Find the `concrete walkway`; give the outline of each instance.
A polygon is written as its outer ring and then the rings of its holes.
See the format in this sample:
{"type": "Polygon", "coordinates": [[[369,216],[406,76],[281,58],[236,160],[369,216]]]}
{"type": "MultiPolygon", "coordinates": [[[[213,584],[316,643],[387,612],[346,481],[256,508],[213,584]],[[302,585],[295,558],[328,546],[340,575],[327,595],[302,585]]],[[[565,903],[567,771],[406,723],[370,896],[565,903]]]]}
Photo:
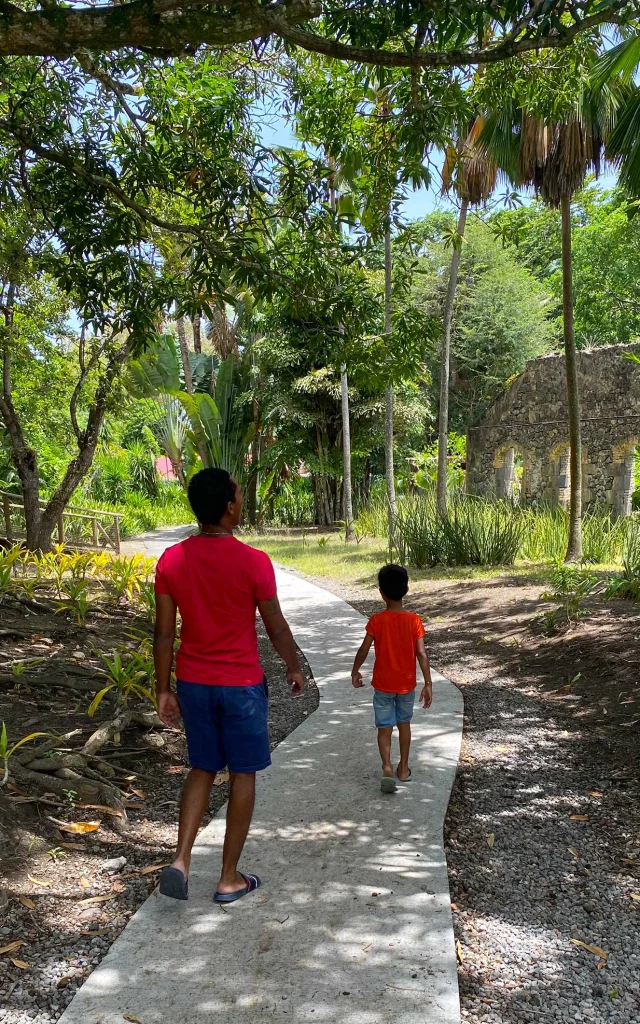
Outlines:
{"type": "MultiPolygon", "coordinates": [[[[273,767],[260,778],[255,817],[242,866],[263,876],[263,889],[224,911],[210,901],[218,873],[225,820],[217,817],[201,834],[193,856],[189,903],[174,903],[154,894],[139,910],[61,1018],[63,1024],[122,1024],[124,1018],[146,1024],[201,1024],[215,1020],[227,1024],[302,1024],[459,1024],[460,1014],[448,883],[441,829],[457,763],[463,719],[461,693],[436,673],[432,710],[415,712],[412,762],[414,779],[392,796],[381,795],[370,689],[355,691],[349,683],[351,661],[363,634],[364,619],[345,602],[291,573],[277,572],[282,606],[320,688],[320,708],[275,750],[273,767]]],[[[157,555],[168,539],[161,544],[154,536],[144,547],[157,555]]]]}

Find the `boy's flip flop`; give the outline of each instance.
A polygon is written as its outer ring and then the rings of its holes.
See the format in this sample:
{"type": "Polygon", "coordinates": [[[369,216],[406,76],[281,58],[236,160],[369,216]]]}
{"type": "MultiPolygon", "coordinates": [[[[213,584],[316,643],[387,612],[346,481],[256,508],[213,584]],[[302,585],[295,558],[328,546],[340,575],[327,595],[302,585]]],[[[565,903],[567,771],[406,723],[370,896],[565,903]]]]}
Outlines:
{"type": "Polygon", "coordinates": [[[222,893],[216,892],[213,898],[214,902],[221,904],[226,904],[234,902],[257,889],[261,886],[261,880],[259,876],[255,875],[247,875],[241,872],[240,873],[247,883],[245,887],[235,892],[229,893],[222,893]]]}
{"type": "Polygon", "coordinates": [[[162,895],[179,900],[188,900],[188,881],[179,869],[172,867],[166,867],[161,871],[159,886],[159,890],[162,895]]]}
{"type": "Polygon", "coordinates": [[[412,781],[412,771],[413,770],[409,769],[409,773],[407,777],[403,779],[399,775],[397,771],[396,772],[397,777],[399,782],[403,783],[407,783],[411,781],[412,781]]]}
{"type": "Polygon", "coordinates": [[[381,781],[381,792],[390,794],[395,792],[397,788],[396,781],[393,777],[389,776],[382,776],[381,781]]]}

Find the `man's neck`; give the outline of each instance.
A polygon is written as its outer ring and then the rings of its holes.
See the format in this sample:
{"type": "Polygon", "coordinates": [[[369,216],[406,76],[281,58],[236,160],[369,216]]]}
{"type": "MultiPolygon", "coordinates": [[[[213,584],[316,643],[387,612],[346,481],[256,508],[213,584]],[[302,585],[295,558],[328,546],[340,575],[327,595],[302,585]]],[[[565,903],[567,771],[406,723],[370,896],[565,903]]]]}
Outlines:
{"type": "Polygon", "coordinates": [[[391,612],[399,612],[403,611],[403,600],[393,601],[387,600],[386,602],[387,610],[391,612]]]}
{"type": "Polygon", "coordinates": [[[200,524],[200,531],[201,535],[214,537],[217,536],[233,536],[233,528],[222,523],[218,524],[200,524]]]}

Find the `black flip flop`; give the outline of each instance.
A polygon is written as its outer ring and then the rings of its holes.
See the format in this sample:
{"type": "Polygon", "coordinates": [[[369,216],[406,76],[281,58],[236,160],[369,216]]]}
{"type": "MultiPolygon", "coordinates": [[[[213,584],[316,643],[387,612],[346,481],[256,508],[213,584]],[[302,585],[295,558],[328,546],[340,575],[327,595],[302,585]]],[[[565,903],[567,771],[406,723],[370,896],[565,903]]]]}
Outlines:
{"type": "Polygon", "coordinates": [[[188,881],[179,869],[172,867],[166,867],[161,871],[159,886],[159,890],[162,895],[179,900],[188,900],[188,881]]]}
{"type": "Polygon", "coordinates": [[[244,888],[232,893],[222,893],[216,892],[213,898],[214,902],[221,904],[228,904],[236,901],[259,888],[261,885],[261,880],[259,876],[255,875],[247,875],[241,872],[240,873],[247,883],[244,888]]]}
{"type": "Polygon", "coordinates": [[[412,771],[413,770],[409,769],[409,774],[407,778],[403,779],[401,778],[396,769],[396,775],[400,783],[407,783],[411,781],[412,781],[412,771]]]}

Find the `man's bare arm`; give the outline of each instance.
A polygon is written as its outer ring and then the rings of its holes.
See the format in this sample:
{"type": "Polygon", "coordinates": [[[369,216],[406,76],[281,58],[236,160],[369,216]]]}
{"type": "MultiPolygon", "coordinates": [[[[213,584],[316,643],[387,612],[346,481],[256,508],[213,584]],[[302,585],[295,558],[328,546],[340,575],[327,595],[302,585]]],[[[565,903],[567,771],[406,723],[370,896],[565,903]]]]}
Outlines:
{"type": "Polygon", "coordinates": [[[166,725],[178,727],[180,719],[180,707],[176,696],[171,692],[170,685],[176,629],[176,604],[168,594],[156,594],[156,609],[153,650],[156,681],[156,694],[159,716],[166,725]]]}
{"type": "Polygon", "coordinates": [[[287,679],[292,688],[292,694],[296,696],[302,693],[304,686],[304,677],[299,664],[297,649],[289,626],[282,612],[277,596],[268,600],[258,602],[258,609],[273,647],[285,663],[287,670],[287,679]]]}

